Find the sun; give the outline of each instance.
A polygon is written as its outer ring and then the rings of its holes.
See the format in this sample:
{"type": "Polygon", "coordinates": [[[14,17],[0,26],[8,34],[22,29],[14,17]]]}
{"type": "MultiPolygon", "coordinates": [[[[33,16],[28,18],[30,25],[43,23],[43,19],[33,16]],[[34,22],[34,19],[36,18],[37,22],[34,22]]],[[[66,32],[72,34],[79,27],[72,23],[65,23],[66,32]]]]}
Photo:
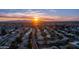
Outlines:
{"type": "Polygon", "coordinates": [[[40,24],[40,18],[38,17],[33,17],[32,22],[33,25],[36,26],[40,24]]]}
{"type": "Polygon", "coordinates": [[[40,21],[39,20],[39,17],[34,17],[33,21],[34,20],[36,22],[40,21]]]}
{"type": "Polygon", "coordinates": [[[39,21],[39,17],[34,17],[33,20],[34,23],[39,23],[40,19],[39,21]]]}

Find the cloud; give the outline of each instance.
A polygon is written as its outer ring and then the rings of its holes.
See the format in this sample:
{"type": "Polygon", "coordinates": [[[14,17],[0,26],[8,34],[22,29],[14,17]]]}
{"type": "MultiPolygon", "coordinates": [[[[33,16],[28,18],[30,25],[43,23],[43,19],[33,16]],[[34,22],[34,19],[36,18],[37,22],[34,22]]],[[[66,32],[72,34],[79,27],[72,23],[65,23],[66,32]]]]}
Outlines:
{"type": "Polygon", "coordinates": [[[34,9],[35,10],[31,9],[26,10],[28,11],[21,12],[17,12],[4,14],[0,14],[0,17],[3,17],[12,18],[10,17],[15,18],[24,18],[37,16],[40,17],[45,18],[45,20],[52,21],[79,21],[79,17],[77,16],[53,16],[52,14],[56,13],[56,10],[49,9],[41,10],[42,9],[38,10],[34,9]],[[48,12],[50,13],[47,13],[48,12]]]}
{"type": "MultiPolygon", "coordinates": [[[[6,13],[5,15],[5,13],[1,15],[7,16],[10,17],[14,16],[12,17],[16,16],[20,17],[25,16],[48,16],[52,15],[49,13],[53,13],[51,14],[55,13],[56,13],[56,10],[50,9],[28,9],[25,11],[26,10],[21,10],[21,13],[20,11],[18,12],[11,11],[10,13],[6,13]]],[[[17,11],[17,10],[16,9],[16,11],[17,11]]]]}
{"type": "Polygon", "coordinates": [[[79,21],[79,17],[77,16],[55,16],[54,19],[54,21],[79,21]]]}

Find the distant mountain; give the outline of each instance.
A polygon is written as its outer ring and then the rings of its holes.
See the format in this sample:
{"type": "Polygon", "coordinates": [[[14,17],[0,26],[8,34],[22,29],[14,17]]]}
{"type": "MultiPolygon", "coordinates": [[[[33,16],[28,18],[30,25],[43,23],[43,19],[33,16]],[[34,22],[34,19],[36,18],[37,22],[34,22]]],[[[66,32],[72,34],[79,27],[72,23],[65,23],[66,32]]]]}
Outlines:
{"type": "Polygon", "coordinates": [[[14,20],[10,21],[0,21],[1,22],[9,22],[13,23],[18,22],[30,22],[30,20],[14,20]]]}
{"type": "MultiPolygon", "coordinates": [[[[0,21],[0,23],[5,22],[6,23],[10,22],[11,23],[23,22],[31,22],[31,20],[13,20],[9,21],[11,20],[7,21],[8,20],[4,21],[0,21]]],[[[42,22],[51,22],[49,23],[56,22],[64,22],[62,23],[66,22],[64,23],[69,22],[69,23],[72,22],[70,23],[76,22],[74,23],[79,23],[79,21],[45,21],[45,20],[42,22]]]]}

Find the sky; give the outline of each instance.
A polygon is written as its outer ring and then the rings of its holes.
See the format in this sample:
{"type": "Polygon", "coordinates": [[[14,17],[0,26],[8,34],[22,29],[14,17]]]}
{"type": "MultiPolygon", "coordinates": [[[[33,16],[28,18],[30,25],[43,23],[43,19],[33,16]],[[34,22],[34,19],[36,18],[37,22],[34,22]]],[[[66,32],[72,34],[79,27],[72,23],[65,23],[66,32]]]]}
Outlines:
{"type": "Polygon", "coordinates": [[[20,19],[20,20],[24,19],[28,19],[29,17],[33,17],[37,16],[38,17],[42,17],[49,21],[79,21],[79,9],[0,9],[0,21],[13,20],[15,20],[20,19]]]}

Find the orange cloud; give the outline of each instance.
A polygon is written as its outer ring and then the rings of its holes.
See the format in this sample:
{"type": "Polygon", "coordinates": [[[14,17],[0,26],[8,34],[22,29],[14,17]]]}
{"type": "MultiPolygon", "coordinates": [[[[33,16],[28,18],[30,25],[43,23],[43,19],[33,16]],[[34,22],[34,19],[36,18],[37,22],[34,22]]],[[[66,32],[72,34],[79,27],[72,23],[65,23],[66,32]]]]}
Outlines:
{"type": "Polygon", "coordinates": [[[0,14],[0,21],[7,21],[11,20],[9,21],[14,20],[29,20],[33,18],[35,16],[42,18],[43,18],[44,21],[79,21],[79,17],[77,16],[57,16],[45,15],[41,13],[36,13],[33,12],[29,14],[28,12],[28,14],[24,13],[14,13],[4,14],[0,14]]]}

